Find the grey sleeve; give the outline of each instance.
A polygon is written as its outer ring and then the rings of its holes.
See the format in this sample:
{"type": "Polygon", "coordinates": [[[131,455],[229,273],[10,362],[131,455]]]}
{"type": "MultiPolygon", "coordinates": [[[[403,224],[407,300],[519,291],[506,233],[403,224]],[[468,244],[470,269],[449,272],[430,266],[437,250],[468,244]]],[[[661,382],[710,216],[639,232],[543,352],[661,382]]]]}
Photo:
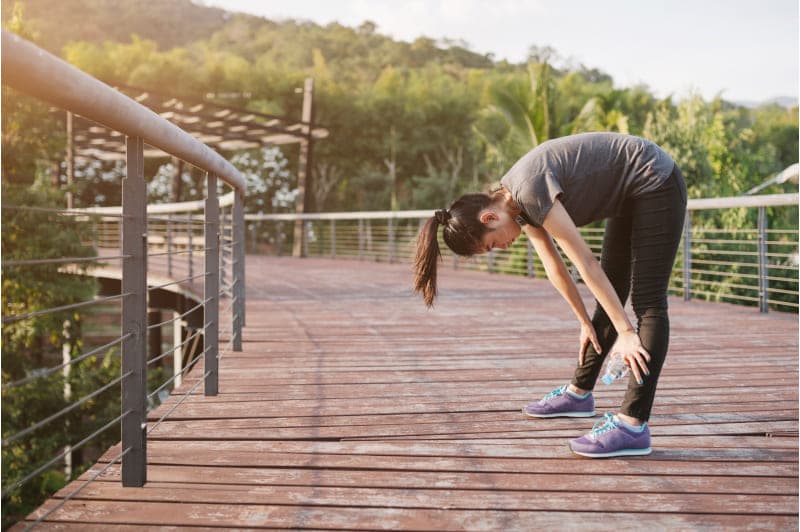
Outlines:
{"type": "Polygon", "coordinates": [[[546,172],[533,180],[533,186],[530,192],[530,198],[521,198],[528,208],[525,209],[535,226],[541,226],[555,201],[563,192],[562,186],[558,179],[549,172],[546,172]]]}

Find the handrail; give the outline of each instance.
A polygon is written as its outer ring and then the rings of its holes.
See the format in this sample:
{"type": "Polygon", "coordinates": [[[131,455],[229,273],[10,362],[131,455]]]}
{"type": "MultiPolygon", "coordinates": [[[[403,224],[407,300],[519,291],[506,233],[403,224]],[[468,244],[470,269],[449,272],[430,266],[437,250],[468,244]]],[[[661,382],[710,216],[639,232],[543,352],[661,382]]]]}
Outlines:
{"type": "MultiPolygon", "coordinates": [[[[205,200],[190,201],[161,204],[148,205],[146,211],[148,215],[155,214],[172,214],[193,212],[202,210],[205,206],[205,200]]],[[[69,211],[72,213],[85,213],[88,215],[118,215],[122,213],[122,206],[110,206],[108,207],[74,208],[69,211]]],[[[235,193],[231,192],[219,197],[219,207],[229,207],[233,205],[235,193]]]]}
{"type": "Polygon", "coordinates": [[[787,193],[785,194],[775,194],[752,196],[743,196],[712,198],[694,199],[687,200],[687,210],[699,210],[733,208],[741,208],[798,205],[798,193],[787,193]]]}
{"type": "MultiPolygon", "coordinates": [[[[798,262],[797,229],[770,228],[767,218],[767,207],[789,207],[798,205],[799,195],[791,194],[699,199],[689,200],[682,241],[671,282],[671,292],[683,295],[687,300],[698,295],[705,298],[751,304],[756,301],[763,313],[771,308],[797,310],[798,306],[797,266],[798,262]],[[751,228],[709,228],[692,222],[693,214],[702,211],[731,208],[758,209],[758,226],[751,228]]],[[[306,234],[305,255],[381,260],[392,262],[413,260],[415,238],[421,222],[433,215],[431,210],[409,210],[405,211],[383,211],[293,214],[252,214],[244,216],[250,231],[250,250],[282,254],[285,244],[291,241],[290,227],[282,227],[282,222],[302,221],[306,234]]],[[[456,268],[460,267],[534,276],[544,273],[529,243],[521,237],[512,248],[465,260],[454,256],[446,246],[442,246],[442,253],[456,268]]],[[[595,253],[599,253],[601,228],[582,228],[581,232],[595,253]]]]}
{"type": "Polygon", "coordinates": [[[243,194],[246,189],[246,181],[237,169],[221,156],[186,132],[149,109],[102,82],[18,36],[4,30],[2,34],[2,73],[3,83],[21,91],[119,131],[131,137],[140,137],[146,143],[175,156],[197,167],[212,172],[243,194]]]}
{"type": "MultiPolygon", "coordinates": [[[[291,213],[273,214],[245,214],[245,220],[252,221],[341,220],[352,220],[418,218],[430,218],[433,214],[433,209],[425,209],[423,210],[383,211],[310,213],[298,214],[291,213]]],[[[687,203],[687,210],[701,210],[746,207],[757,207],[798,205],[800,196],[794,193],[754,196],[742,196],[715,198],[689,199],[687,203]]]]}
{"type": "MultiPolygon", "coordinates": [[[[4,327],[16,327],[18,322],[120,299],[120,337],[79,355],[69,336],[70,317],[63,323],[61,365],[43,357],[49,367],[34,369],[3,386],[3,393],[48,377],[63,379],[63,399],[68,406],[3,436],[2,444],[24,447],[36,432],[74,412],[113,387],[119,386],[123,414],[77,444],[66,441],[64,450],[2,487],[4,498],[63,459],[68,476],[72,475],[71,452],[115,424],[121,425],[122,486],[143,486],[147,476],[147,410],[155,396],[171,385],[174,392],[185,374],[203,358],[204,376],[184,395],[184,399],[202,383],[204,395],[217,395],[219,359],[230,349],[241,352],[245,304],[244,281],[244,229],[243,206],[246,189],[245,179],[228,161],[185,131],[134,100],[14,34],[2,30],[2,84],[125,134],[125,177],[121,183],[122,206],[81,209],[61,209],[28,205],[1,205],[3,211],[35,213],[45,223],[64,223],[75,231],[75,239],[93,239],[92,243],[80,242],[95,249],[91,256],[13,256],[14,250],[4,249],[10,260],[3,264],[6,278],[30,268],[57,268],[59,274],[106,275],[101,266],[112,261],[120,266],[109,279],[119,279],[118,294],[102,297],[84,295],[85,301],[66,300],[45,309],[22,306],[1,320],[4,327]],[[205,174],[205,200],[148,206],[144,167],[144,143],[201,169],[205,174]],[[71,397],[70,372],[79,364],[93,364],[90,357],[119,351],[120,377],[80,397],[71,397]],[[173,376],[148,395],[148,366],[169,356],[173,363],[173,376]],[[183,290],[173,286],[202,278],[202,301],[189,309],[188,297],[161,296],[166,286],[177,293],[183,290]],[[161,328],[172,326],[174,348],[167,354],[161,353],[161,328]],[[234,189],[229,194],[218,196],[218,178],[234,189]],[[222,325],[230,347],[218,346],[222,325]],[[230,298],[230,306],[220,314],[220,298],[230,298]],[[161,309],[172,310],[172,319],[161,320],[161,309]],[[110,237],[111,249],[105,249],[100,239],[110,237]],[[183,357],[196,355],[186,365],[183,357]],[[87,231],[75,230],[80,223],[87,231]]],[[[78,493],[73,490],[64,501],[78,493]]]]}

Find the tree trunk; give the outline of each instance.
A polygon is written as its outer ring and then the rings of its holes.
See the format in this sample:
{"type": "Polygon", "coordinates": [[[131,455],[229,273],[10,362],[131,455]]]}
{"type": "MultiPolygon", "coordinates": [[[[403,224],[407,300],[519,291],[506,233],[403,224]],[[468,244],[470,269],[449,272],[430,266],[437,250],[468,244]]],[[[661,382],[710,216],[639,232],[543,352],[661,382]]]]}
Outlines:
{"type": "Polygon", "coordinates": [[[173,157],[173,167],[174,167],[172,179],[171,194],[171,202],[180,202],[182,197],[183,187],[182,176],[184,164],[183,160],[173,157]]]}

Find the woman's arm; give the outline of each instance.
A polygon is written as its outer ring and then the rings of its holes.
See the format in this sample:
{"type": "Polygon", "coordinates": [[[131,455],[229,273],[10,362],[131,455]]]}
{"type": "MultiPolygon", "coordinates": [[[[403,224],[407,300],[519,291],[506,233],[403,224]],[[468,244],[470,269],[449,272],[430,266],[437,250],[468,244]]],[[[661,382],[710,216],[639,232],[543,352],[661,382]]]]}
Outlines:
{"type": "Polygon", "coordinates": [[[581,324],[581,336],[579,350],[579,364],[582,365],[586,348],[592,343],[597,352],[601,350],[590,318],[573,279],[567,269],[550,236],[544,229],[527,225],[524,230],[541,260],[548,278],[557,290],[568,303],[581,324]]]}
{"type": "Polygon", "coordinates": [[[638,381],[642,381],[635,363],[631,363],[635,360],[642,369],[647,373],[645,361],[649,360],[649,355],[643,347],[636,331],[625,313],[623,306],[610,282],[592,252],[579,233],[577,228],[560,201],[556,200],[545,218],[543,225],[544,229],[557,240],[560,246],[579,271],[580,275],[608,316],[618,333],[618,338],[614,350],[622,352],[626,359],[632,358],[629,363],[638,381]]]}

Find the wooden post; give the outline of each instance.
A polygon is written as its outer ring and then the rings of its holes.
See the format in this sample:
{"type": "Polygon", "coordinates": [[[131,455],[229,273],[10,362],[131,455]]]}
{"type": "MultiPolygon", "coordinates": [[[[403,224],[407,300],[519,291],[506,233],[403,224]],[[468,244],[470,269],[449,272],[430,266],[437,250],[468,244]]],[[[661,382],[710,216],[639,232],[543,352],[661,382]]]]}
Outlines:
{"type": "MultiPolygon", "coordinates": [[[[312,161],[312,139],[313,117],[313,102],[314,82],[313,78],[306,78],[303,91],[303,97],[302,120],[305,134],[300,143],[300,152],[298,170],[298,195],[296,199],[296,214],[302,214],[310,210],[310,206],[312,183],[311,175],[312,161]]],[[[306,234],[303,220],[295,221],[294,236],[293,257],[299,257],[304,256],[306,234]]]]}

